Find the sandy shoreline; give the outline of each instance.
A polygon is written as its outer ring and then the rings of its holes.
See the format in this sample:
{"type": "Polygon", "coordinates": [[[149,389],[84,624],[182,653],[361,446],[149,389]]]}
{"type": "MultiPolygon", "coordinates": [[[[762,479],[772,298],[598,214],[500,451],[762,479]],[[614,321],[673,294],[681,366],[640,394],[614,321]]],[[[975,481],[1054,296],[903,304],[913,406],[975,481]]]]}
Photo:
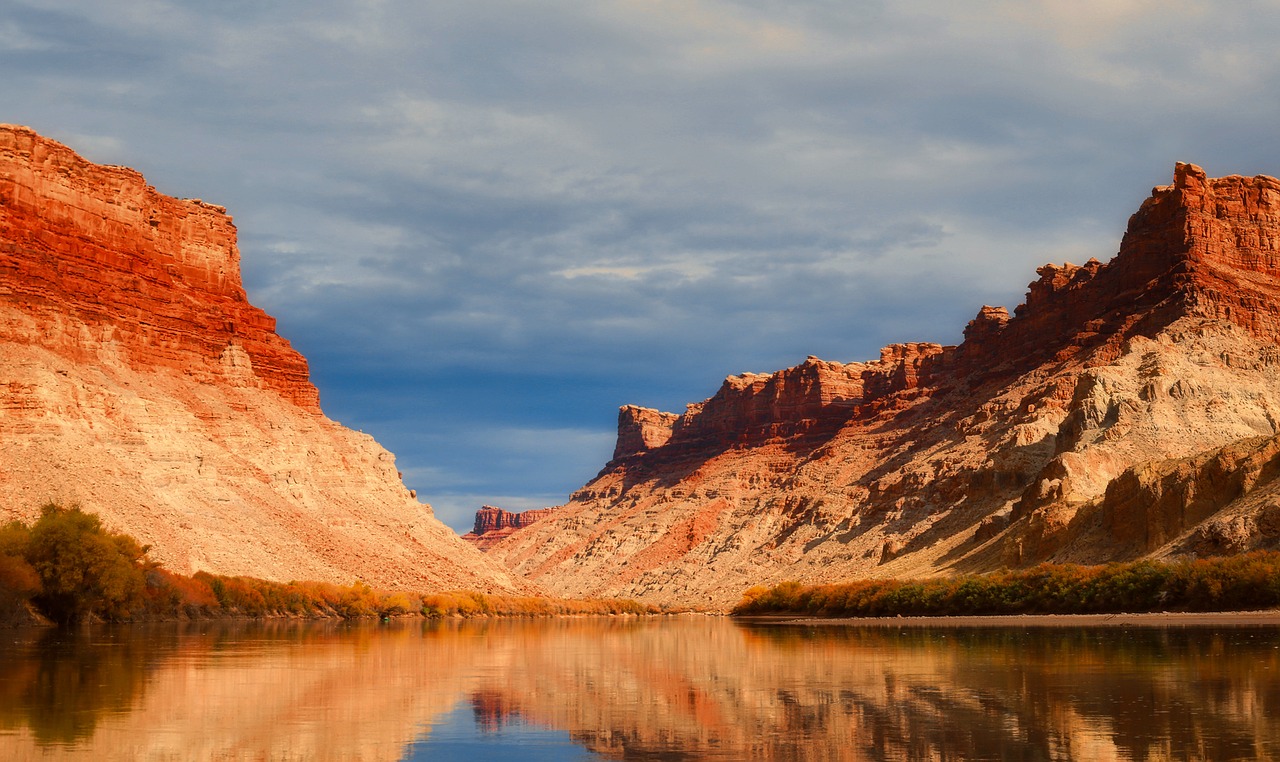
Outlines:
{"type": "Polygon", "coordinates": [[[1008,615],[974,616],[847,618],[814,618],[775,616],[767,617],[740,617],[741,621],[748,622],[794,626],[918,627],[939,627],[946,628],[969,627],[1087,627],[1106,626],[1151,627],[1280,626],[1280,609],[1274,610],[1200,613],[1196,612],[1125,613],[1119,614],[1008,615]]]}

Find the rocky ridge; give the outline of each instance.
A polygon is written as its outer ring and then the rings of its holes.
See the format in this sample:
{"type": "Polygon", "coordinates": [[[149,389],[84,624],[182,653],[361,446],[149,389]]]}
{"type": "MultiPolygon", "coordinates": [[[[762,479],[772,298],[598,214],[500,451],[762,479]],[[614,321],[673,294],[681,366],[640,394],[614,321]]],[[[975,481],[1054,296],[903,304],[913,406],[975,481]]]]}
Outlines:
{"type": "Polygon", "coordinates": [[[221,206],[162,195],[131,169],[91,164],[66,147],[23,127],[0,125],[0,455],[0,519],[31,518],[47,500],[76,503],[152,547],[152,557],[176,571],[250,575],[278,580],[309,579],[397,588],[474,588],[497,591],[526,591],[532,588],[461,541],[403,486],[391,455],[367,435],[345,428],[323,416],[305,359],[275,332],[275,320],[249,303],[241,283],[235,227],[221,206]]]}
{"type": "Polygon", "coordinates": [[[1102,560],[1275,545],[1280,536],[1270,506],[1270,453],[1280,411],[1280,181],[1264,176],[1210,178],[1196,165],[1177,164],[1172,185],[1157,187],[1131,218],[1119,252],[1111,261],[1043,266],[1017,309],[982,306],[957,347],[918,343],[889,346],[875,362],[842,364],[810,359],[782,372],[729,377],[714,396],[677,414],[624,406],[620,414],[618,443],[611,463],[552,516],[513,533],[488,550],[508,567],[565,595],[621,595],[660,601],[728,606],[751,584],[977,571],[1046,560],[1102,560]]]}

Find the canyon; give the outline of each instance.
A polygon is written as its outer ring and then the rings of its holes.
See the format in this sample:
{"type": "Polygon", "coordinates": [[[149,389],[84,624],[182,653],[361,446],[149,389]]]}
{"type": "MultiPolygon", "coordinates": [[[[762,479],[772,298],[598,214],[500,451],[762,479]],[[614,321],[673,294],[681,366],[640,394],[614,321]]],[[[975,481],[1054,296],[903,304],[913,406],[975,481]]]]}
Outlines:
{"type": "Polygon", "coordinates": [[[1118,252],[1108,261],[1043,265],[1017,308],[981,306],[955,346],[917,342],[890,345],[867,362],[837,362],[811,357],[784,371],[730,375],[715,394],[677,414],[625,404],[618,412],[616,449],[600,474],[558,506],[519,514],[486,505],[461,539],[403,484],[393,456],[370,437],[326,418],[304,357],[276,332],[275,319],[249,302],[241,280],[235,224],[220,205],[161,195],[134,169],[97,165],[22,126],[0,129],[0,518],[30,520],[47,501],[78,505],[151,547],[151,557],[174,571],[365,583],[391,589],[460,589],[573,597],[626,597],[683,607],[727,609],[754,585],[981,572],[1048,561],[1083,563],[1237,553],[1280,545],[1280,181],[1266,176],[1209,178],[1197,165],[1178,163],[1171,184],[1157,187],[1130,219],[1118,252]]]}
{"type": "Polygon", "coordinates": [[[720,608],[733,604],[746,587],[792,579],[805,583],[868,577],[909,577],[984,571],[1049,561],[1091,563],[1272,548],[1280,541],[1280,375],[1280,181],[1266,176],[1210,178],[1196,165],[1178,163],[1171,185],[1157,187],[1131,218],[1118,252],[1110,261],[1043,266],[1016,310],[983,305],[956,346],[909,342],[886,347],[873,362],[827,362],[814,357],[782,372],[729,376],[713,396],[678,413],[622,406],[614,456],[597,477],[548,514],[483,544],[490,556],[561,596],[629,596],[647,601],[720,608]]]}
{"type": "Polygon", "coordinates": [[[235,226],[223,206],[159,194],[136,170],[90,163],[68,148],[19,125],[0,125],[0,450],[0,520],[31,520],[46,502],[76,504],[151,547],[151,558],[180,573],[204,571],[285,581],[302,579],[416,590],[466,588],[502,593],[538,590],[459,539],[403,484],[392,456],[371,437],[325,418],[305,359],[275,332],[275,320],[249,302],[242,284],[235,226]]]}

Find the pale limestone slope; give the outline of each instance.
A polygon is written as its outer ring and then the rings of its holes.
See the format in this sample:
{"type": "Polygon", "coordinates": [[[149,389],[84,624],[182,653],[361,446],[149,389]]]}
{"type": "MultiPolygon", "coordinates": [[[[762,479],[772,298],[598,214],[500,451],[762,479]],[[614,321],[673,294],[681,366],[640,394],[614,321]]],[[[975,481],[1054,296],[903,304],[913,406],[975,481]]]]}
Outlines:
{"type": "MultiPolygon", "coordinates": [[[[410,494],[399,479],[393,456],[366,434],[352,431],[320,415],[305,413],[267,389],[204,386],[162,371],[140,373],[121,365],[72,363],[46,349],[9,345],[0,356],[0,483],[6,516],[29,518],[48,500],[78,505],[103,517],[107,524],[152,546],[151,556],[173,570],[241,574],[280,580],[306,579],[402,588],[473,588],[513,591],[526,586],[476,553],[410,494]]],[[[107,345],[105,357],[119,350],[107,345]]]]}

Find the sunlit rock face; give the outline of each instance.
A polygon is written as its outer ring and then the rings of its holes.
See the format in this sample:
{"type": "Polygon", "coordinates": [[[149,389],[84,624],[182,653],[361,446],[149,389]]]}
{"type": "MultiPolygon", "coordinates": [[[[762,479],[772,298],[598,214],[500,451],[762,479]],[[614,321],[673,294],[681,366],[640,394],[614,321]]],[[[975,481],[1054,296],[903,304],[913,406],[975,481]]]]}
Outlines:
{"type": "Polygon", "coordinates": [[[476,512],[473,530],[463,535],[463,540],[482,550],[486,550],[490,547],[519,529],[529,526],[552,513],[555,509],[549,508],[528,510],[521,512],[511,512],[501,508],[485,505],[476,512]]]}
{"type": "Polygon", "coordinates": [[[99,363],[116,358],[136,369],[167,369],[207,383],[268,388],[310,412],[318,412],[318,394],[309,381],[306,360],[275,333],[275,320],[248,302],[241,281],[235,228],[225,209],[197,200],[175,199],[160,194],[132,169],[91,165],[65,147],[20,127],[0,127],[2,251],[6,340],[31,343],[33,329],[39,331],[41,345],[73,359],[99,363]],[[118,358],[104,357],[107,348],[124,353],[118,358]]]}
{"type": "Polygon", "coordinates": [[[811,359],[785,371],[729,377],[715,395],[677,415],[623,407],[614,460],[552,516],[514,533],[488,551],[513,569],[565,595],[607,594],[714,607],[730,605],[751,585],[793,579],[813,583],[843,579],[979,571],[1046,560],[1103,560],[1273,546],[1280,535],[1280,520],[1265,511],[1272,466],[1238,453],[1211,454],[1243,440],[1276,435],[1280,403],[1280,181],[1267,177],[1210,179],[1195,165],[1177,164],[1173,185],[1158,187],[1131,218],[1118,254],[1108,262],[1043,266],[1017,309],[983,306],[956,347],[917,343],[890,346],[873,362],[844,364],[811,359]],[[1164,498],[1153,504],[1123,497],[1157,485],[1164,498]],[[1161,466],[1168,459],[1211,459],[1213,468],[1161,466]],[[1206,486],[1205,480],[1235,480],[1236,492],[1206,486]]]}
{"type": "Polygon", "coordinates": [[[344,428],[323,415],[303,357],[275,332],[275,320],[248,302],[241,283],[235,226],[220,206],[162,196],[134,170],[91,164],[66,147],[22,127],[0,126],[0,518],[31,518],[46,501],[76,503],[152,547],[151,556],[180,573],[201,570],[282,580],[310,579],[391,587],[514,590],[528,587],[461,541],[402,485],[392,455],[367,435],[344,428]]]}

